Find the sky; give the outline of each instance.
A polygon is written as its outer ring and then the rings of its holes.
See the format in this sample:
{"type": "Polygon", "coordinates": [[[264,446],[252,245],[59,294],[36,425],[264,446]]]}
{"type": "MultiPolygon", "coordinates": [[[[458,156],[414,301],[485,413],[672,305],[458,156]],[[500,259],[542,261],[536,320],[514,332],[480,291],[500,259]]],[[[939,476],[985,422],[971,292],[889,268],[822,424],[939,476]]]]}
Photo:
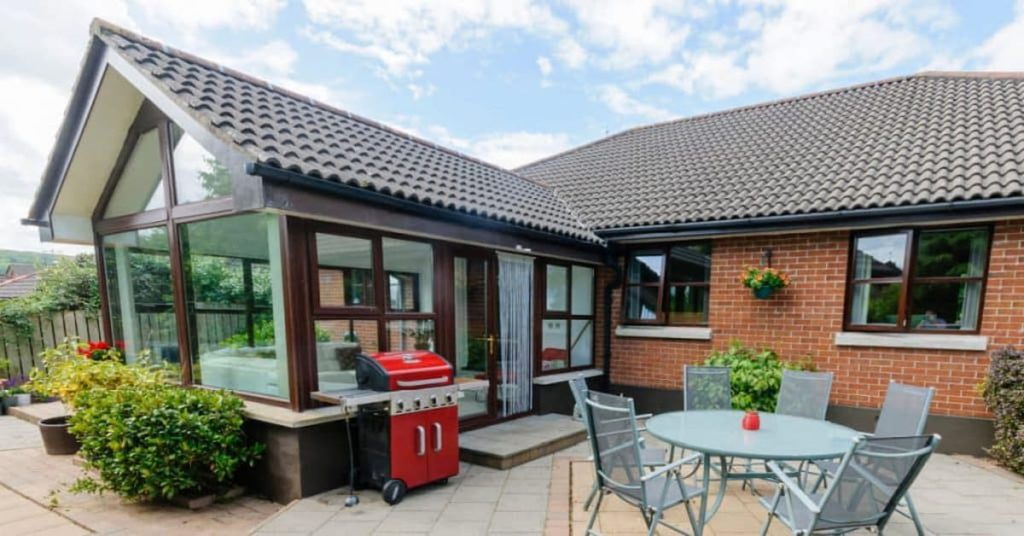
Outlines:
{"type": "Polygon", "coordinates": [[[0,37],[0,249],[76,252],[81,248],[39,242],[37,229],[21,226],[48,158],[87,44],[90,19],[98,16],[160,41],[498,165],[514,167],[631,127],[926,70],[1024,70],[1024,0],[791,0],[559,0],[552,2],[523,0],[38,0],[4,3],[5,30],[0,37]]]}

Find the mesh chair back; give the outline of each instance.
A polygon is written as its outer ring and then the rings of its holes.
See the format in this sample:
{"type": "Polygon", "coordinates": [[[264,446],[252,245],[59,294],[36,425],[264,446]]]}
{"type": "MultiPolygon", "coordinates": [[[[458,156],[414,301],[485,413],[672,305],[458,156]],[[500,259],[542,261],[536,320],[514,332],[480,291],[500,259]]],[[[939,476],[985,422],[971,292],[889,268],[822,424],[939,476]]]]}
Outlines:
{"type": "Polygon", "coordinates": [[[823,420],[827,412],[833,378],[833,374],[829,372],[812,372],[783,370],[781,384],[775,413],[780,414],[823,420]]]}
{"type": "Polygon", "coordinates": [[[846,455],[840,465],[835,478],[822,500],[820,517],[816,526],[822,528],[876,526],[890,516],[923,467],[939,440],[938,436],[909,436],[911,437],[860,438],[846,455]]]}
{"type": "Polygon", "coordinates": [[[686,365],[683,372],[684,400],[684,410],[705,410],[732,409],[730,380],[728,367],[714,367],[692,366],[686,365]]]}
{"type": "Polygon", "coordinates": [[[874,435],[882,437],[890,437],[916,435],[922,435],[934,393],[934,388],[912,386],[891,382],[881,409],[880,415],[876,425],[874,435]]]}
{"type": "Polygon", "coordinates": [[[590,426],[586,418],[586,406],[585,402],[589,389],[587,386],[585,378],[578,376],[569,380],[569,386],[575,403],[575,407],[573,413],[573,418],[582,420],[586,426],[590,426]]]}
{"type": "Polygon", "coordinates": [[[629,495],[641,496],[646,505],[641,478],[643,474],[633,399],[594,391],[590,391],[586,402],[587,408],[586,413],[591,423],[591,442],[599,483],[603,487],[629,495]]]}

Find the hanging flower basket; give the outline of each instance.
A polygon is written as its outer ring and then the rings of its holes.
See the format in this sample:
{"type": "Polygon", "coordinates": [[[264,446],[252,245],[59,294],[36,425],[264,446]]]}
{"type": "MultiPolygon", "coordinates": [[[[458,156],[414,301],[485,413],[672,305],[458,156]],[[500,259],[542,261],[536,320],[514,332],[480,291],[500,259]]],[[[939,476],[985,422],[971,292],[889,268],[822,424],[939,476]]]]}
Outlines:
{"type": "Polygon", "coordinates": [[[783,288],[789,285],[790,280],[788,275],[780,271],[770,267],[764,268],[749,266],[740,274],[739,279],[740,283],[751,290],[755,298],[760,299],[767,299],[771,297],[777,289],[783,288]]]}

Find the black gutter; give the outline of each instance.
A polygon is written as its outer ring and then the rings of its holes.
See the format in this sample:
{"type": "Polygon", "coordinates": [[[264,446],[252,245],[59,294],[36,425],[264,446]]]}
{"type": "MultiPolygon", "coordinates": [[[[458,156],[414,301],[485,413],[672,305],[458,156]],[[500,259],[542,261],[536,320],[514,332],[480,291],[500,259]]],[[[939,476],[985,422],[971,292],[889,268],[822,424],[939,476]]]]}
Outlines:
{"type": "Polygon", "coordinates": [[[613,270],[614,276],[612,280],[604,286],[603,291],[604,308],[603,313],[603,330],[604,334],[603,347],[604,360],[602,364],[604,384],[602,389],[606,392],[610,392],[611,378],[610,380],[612,353],[611,345],[612,329],[612,303],[614,290],[618,289],[622,283],[622,271],[617,260],[617,256],[614,248],[608,247],[605,253],[605,265],[613,270]]]}
{"type": "Polygon", "coordinates": [[[469,226],[490,228],[494,230],[513,233],[552,242],[595,251],[605,249],[602,245],[512,223],[498,221],[487,217],[474,215],[451,209],[429,205],[356,186],[313,177],[297,172],[255,162],[248,162],[245,167],[246,173],[283,184],[392,208],[419,215],[469,226]]]}
{"type": "Polygon", "coordinates": [[[648,239],[660,239],[696,235],[736,234],[748,231],[823,229],[861,224],[885,225],[892,219],[905,218],[929,218],[974,217],[981,219],[991,219],[1003,216],[1024,214],[1024,197],[958,201],[922,205],[845,210],[831,212],[761,217],[713,221],[614,228],[594,231],[599,236],[607,240],[648,239]]]}

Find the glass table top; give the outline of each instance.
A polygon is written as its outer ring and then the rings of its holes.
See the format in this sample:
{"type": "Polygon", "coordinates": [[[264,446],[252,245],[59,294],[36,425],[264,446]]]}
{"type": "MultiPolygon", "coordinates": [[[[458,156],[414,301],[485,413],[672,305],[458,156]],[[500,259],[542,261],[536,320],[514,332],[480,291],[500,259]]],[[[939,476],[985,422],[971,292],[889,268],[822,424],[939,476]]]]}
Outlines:
{"type": "Polygon", "coordinates": [[[850,428],[826,421],[760,412],[760,429],[756,431],[743,430],[740,424],[745,412],[736,410],[707,410],[670,412],[654,416],[647,421],[646,428],[651,435],[669,444],[712,455],[771,460],[801,460],[837,458],[846,453],[855,439],[864,434],[850,428]]]}

